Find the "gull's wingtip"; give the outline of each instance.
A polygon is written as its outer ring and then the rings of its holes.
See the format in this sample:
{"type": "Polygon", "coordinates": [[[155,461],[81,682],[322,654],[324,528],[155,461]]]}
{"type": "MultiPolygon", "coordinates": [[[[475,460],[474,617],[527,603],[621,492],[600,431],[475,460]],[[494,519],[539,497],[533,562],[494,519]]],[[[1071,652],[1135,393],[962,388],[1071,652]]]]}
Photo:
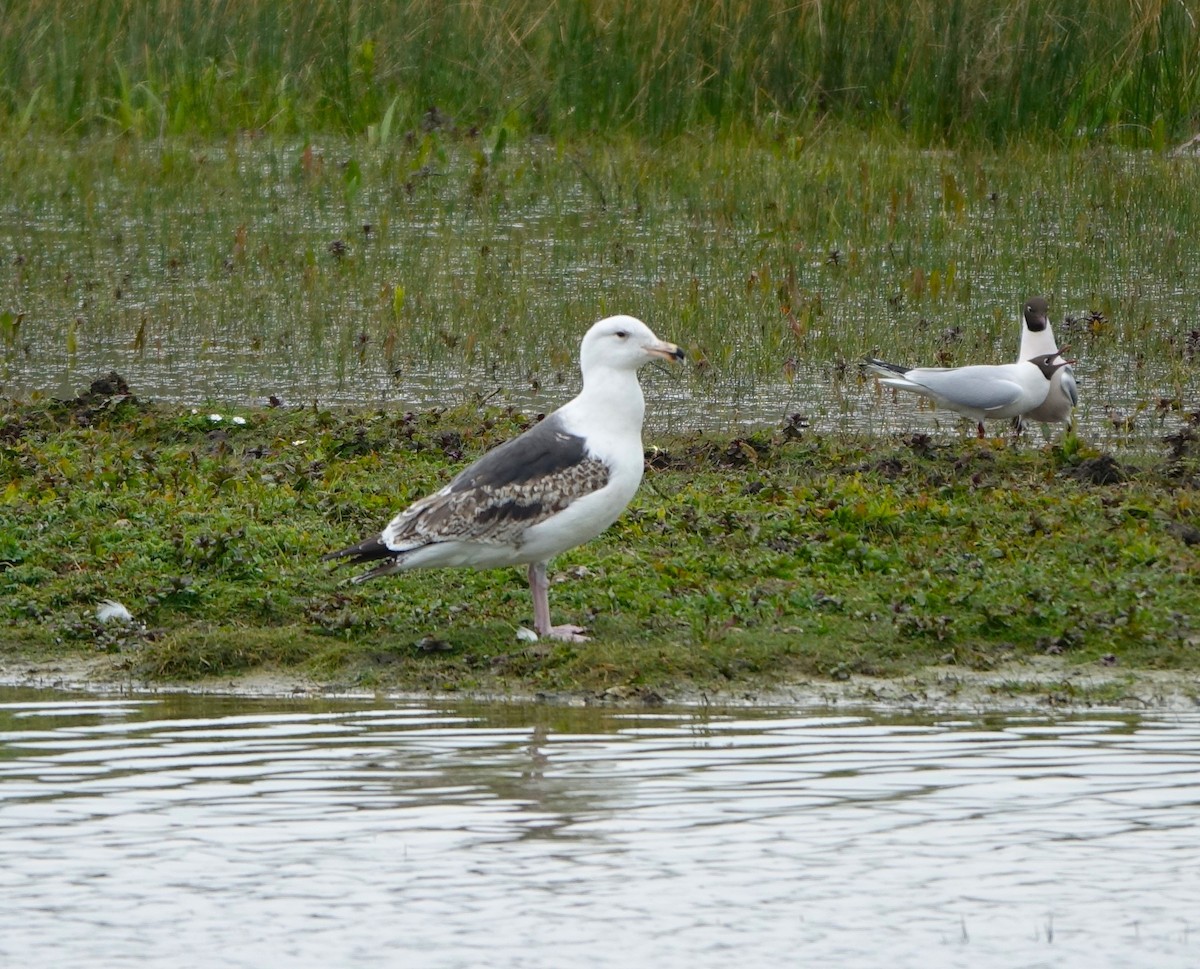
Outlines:
{"type": "Polygon", "coordinates": [[[322,555],[320,560],[325,561],[344,559],[352,559],[354,563],[361,563],[394,556],[395,552],[384,544],[380,536],[376,535],[353,545],[322,555]]]}

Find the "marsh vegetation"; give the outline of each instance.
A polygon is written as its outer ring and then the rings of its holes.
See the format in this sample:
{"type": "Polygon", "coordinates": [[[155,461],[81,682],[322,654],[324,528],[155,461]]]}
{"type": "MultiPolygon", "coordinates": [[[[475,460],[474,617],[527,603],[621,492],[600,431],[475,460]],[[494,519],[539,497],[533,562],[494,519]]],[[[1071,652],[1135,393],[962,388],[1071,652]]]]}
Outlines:
{"type": "Polygon", "coordinates": [[[1169,455],[1129,464],[1070,445],[1046,450],[938,443],[919,435],[901,442],[806,434],[793,428],[738,437],[660,437],[641,491],[626,515],[599,539],[554,560],[551,595],[556,615],[591,626],[597,638],[588,644],[522,643],[515,632],[529,622],[530,600],[518,571],[414,573],[348,588],[318,558],[444,482],[450,471],[529,424],[524,414],[467,407],[434,413],[268,409],[220,414],[147,406],[103,388],[68,404],[7,409],[0,417],[0,471],[10,483],[2,498],[8,528],[0,543],[0,609],[15,631],[5,638],[38,652],[82,648],[109,652],[120,669],[152,678],[186,678],[273,666],[336,682],[449,689],[656,690],[781,682],[800,676],[889,675],[937,662],[984,670],[1010,660],[1047,655],[1130,668],[1196,669],[1199,529],[1195,528],[1198,436],[1180,436],[1169,455]],[[115,598],[132,612],[132,622],[100,621],[95,604],[115,598]]]}
{"type": "Polygon", "coordinates": [[[0,178],[12,217],[0,223],[0,243],[10,255],[0,273],[0,375],[8,394],[72,396],[99,374],[116,368],[146,397],[195,403],[207,400],[423,407],[494,394],[531,410],[552,407],[574,391],[578,335],[603,314],[630,311],[686,347],[694,364],[680,381],[652,380],[656,426],[730,430],[747,421],[775,424],[797,411],[825,430],[930,430],[936,417],[879,397],[853,366],[868,351],[922,365],[1000,362],[1016,355],[1020,301],[1033,292],[1049,294],[1060,342],[1070,343],[1083,392],[1079,423],[1090,440],[1106,446],[1137,444],[1174,430],[1197,399],[1200,333],[1193,279],[1200,278],[1200,167],[1193,160],[1105,149],[1048,155],[1038,148],[940,153],[868,140],[851,132],[767,145],[688,137],[658,147],[607,138],[568,149],[536,139],[500,150],[460,133],[433,131],[385,150],[338,138],[286,143],[240,137],[200,146],[106,138],[81,143],[29,138],[0,147],[0,178]]]}

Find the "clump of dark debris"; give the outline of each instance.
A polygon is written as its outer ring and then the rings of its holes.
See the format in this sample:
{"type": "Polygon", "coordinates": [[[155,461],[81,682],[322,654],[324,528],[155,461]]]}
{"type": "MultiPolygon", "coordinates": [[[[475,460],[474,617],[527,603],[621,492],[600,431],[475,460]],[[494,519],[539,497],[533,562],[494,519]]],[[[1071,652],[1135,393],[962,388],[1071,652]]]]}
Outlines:
{"type": "Polygon", "coordinates": [[[1090,484],[1101,485],[1117,484],[1128,480],[1128,472],[1111,454],[1101,454],[1096,457],[1087,459],[1067,471],[1067,476],[1090,484]]]}
{"type": "Polygon", "coordinates": [[[106,375],[98,378],[91,383],[87,391],[74,398],[55,402],[76,423],[83,425],[91,424],[101,413],[114,411],[123,406],[136,406],[139,402],[130,389],[128,382],[115,371],[111,371],[106,375]]]}

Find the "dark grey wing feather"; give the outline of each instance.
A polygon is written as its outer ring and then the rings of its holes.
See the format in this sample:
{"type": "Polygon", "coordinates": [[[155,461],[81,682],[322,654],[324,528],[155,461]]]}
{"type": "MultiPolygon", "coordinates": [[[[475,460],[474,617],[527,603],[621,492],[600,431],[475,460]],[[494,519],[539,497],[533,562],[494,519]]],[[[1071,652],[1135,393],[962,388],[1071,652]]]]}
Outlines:
{"type": "Polygon", "coordinates": [[[493,488],[519,484],[558,473],[583,461],[587,453],[583,438],[567,433],[563,428],[557,415],[552,415],[516,437],[494,448],[458,474],[449,484],[450,490],[463,491],[478,487],[493,488]]]}

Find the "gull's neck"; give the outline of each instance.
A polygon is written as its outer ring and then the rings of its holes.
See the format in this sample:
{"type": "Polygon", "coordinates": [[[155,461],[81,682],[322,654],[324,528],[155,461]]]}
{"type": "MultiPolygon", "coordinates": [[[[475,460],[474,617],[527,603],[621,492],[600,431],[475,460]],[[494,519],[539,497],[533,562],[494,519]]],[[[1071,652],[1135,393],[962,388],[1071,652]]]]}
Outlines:
{"type": "Polygon", "coordinates": [[[569,405],[577,418],[611,427],[636,430],[639,436],[644,418],[645,402],[636,371],[600,366],[595,366],[584,374],[583,390],[569,405]]]}
{"type": "Polygon", "coordinates": [[[1054,338],[1052,325],[1048,323],[1045,329],[1039,332],[1032,332],[1022,321],[1022,333],[1019,352],[1019,360],[1024,361],[1036,356],[1049,353],[1057,353],[1058,349],[1054,338]]]}

